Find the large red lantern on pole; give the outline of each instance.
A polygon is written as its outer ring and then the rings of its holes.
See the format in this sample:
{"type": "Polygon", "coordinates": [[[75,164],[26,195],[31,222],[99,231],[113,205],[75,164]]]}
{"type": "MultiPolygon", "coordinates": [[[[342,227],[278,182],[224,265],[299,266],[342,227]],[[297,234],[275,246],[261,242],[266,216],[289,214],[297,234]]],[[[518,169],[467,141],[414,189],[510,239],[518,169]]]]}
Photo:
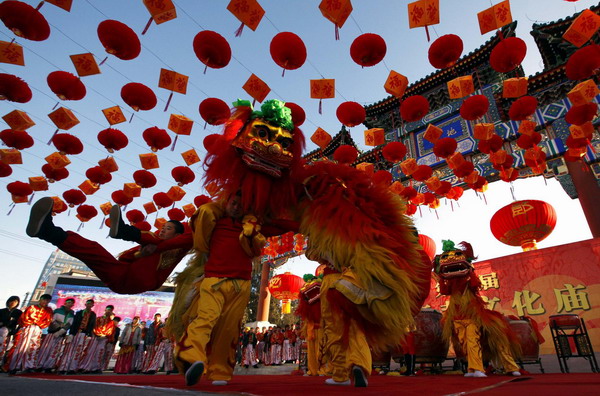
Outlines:
{"type": "Polygon", "coordinates": [[[290,305],[291,304],[290,300],[298,299],[300,288],[303,286],[304,282],[301,277],[294,275],[287,271],[286,273],[274,276],[269,282],[268,289],[272,296],[278,299],[282,300],[282,311],[285,315],[291,312],[290,305]]]}
{"type": "Polygon", "coordinates": [[[490,221],[491,230],[494,236],[501,242],[511,246],[520,246],[526,251],[537,249],[536,243],[546,238],[553,230],[556,224],[557,218],[556,212],[552,206],[546,202],[535,200],[523,200],[521,201],[516,201],[502,208],[496,212],[490,221]]]}

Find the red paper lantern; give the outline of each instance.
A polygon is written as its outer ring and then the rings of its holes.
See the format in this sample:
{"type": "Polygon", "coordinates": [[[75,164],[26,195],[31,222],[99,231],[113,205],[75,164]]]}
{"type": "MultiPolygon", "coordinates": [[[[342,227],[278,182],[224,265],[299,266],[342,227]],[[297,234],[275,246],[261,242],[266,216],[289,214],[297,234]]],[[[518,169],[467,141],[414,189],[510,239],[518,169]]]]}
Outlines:
{"type": "Polygon", "coordinates": [[[86,90],[85,86],[78,76],[76,76],[68,72],[62,71],[56,71],[50,73],[47,77],[47,83],[53,93],[57,95],[60,100],[79,100],[84,98],[86,94],[86,90]]]}
{"type": "Polygon", "coordinates": [[[540,133],[536,132],[534,132],[529,135],[521,135],[517,140],[517,144],[520,148],[524,149],[528,149],[536,145],[540,142],[542,137],[540,133]]]}
{"type": "Polygon", "coordinates": [[[484,188],[488,183],[485,177],[479,175],[476,181],[473,183],[468,184],[471,189],[482,192],[484,191],[484,188]]]}
{"type": "Polygon", "coordinates": [[[390,142],[386,144],[382,150],[382,155],[387,161],[395,163],[401,161],[406,156],[407,150],[406,146],[402,142],[394,141],[395,142],[390,142]]]}
{"type": "Polygon", "coordinates": [[[436,245],[433,239],[424,234],[420,234],[418,235],[419,243],[423,248],[423,249],[432,262],[435,257],[436,253],[436,245]]]}
{"type": "Polygon", "coordinates": [[[107,128],[107,129],[100,131],[97,136],[98,141],[106,148],[108,152],[112,153],[121,149],[128,145],[128,138],[124,133],[117,129],[111,128],[107,128]]]}
{"type": "Polygon", "coordinates": [[[32,137],[25,131],[20,131],[11,129],[7,129],[0,132],[0,140],[7,146],[18,150],[22,150],[33,146],[34,142],[32,137]]]}
{"type": "Polygon", "coordinates": [[[145,130],[142,135],[144,140],[150,147],[153,152],[160,150],[169,146],[172,140],[166,130],[156,127],[150,127],[145,130]]]}
{"type": "Polygon", "coordinates": [[[515,37],[510,37],[500,41],[493,49],[490,55],[490,66],[496,71],[502,73],[506,73],[511,71],[521,64],[526,54],[527,48],[525,42],[519,38],[515,37]]]}
{"type": "Polygon", "coordinates": [[[203,145],[206,150],[210,153],[213,152],[213,149],[216,148],[218,143],[222,141],[223,137],[219,134],[211,134],[206,136],[203,140],[203,145]]]}
{"type": "Polygon", "coordinates": [[[101,166],[95,166],[88,169],[85,174],[88,179],[93,183],[99,185],[106,184],[112,180],[112,175],[108,172],[105,171],[101,166]]]}
{"type": "Polygon", "coordinates": [[[416,171],[411,175],[415,180],[420,181],[424,181],[432,176],[433,171],[431,167],[427,165],[419,165],[416,171]]]}
{"type": "Polygon", "coordinates": [[[588,139],[584,137],[580,138],[575,138],[571,135],[568,135],[565,144],[568,148],[577,149],[581,149],[587,147],[589,141],[588,139]]]}
{"type": "Polygon", "coordinates": [[[272,58],[276,64],[286,70],[292,70],[297,69],[303,65],[307,57],[307,53],[306,48],[301,38],[295,34],[290,32],[280,32],[272,40],[270,44],[270,53],[272,58]]]}
{"type": "Polygon", "coordinates": [[[452,34],[448,34],[440,37],[433,42],[429,49],[428,54],[429,61],[434,68],[443,69],[454,65],[461,55],[463,50],[463,41],[459,36],[452,34]]]}
{"type": "Polygon", "coordinates": [[[133,197],[131,197],[125,194],[123,190],[116,190],[111,194],[111,198],[115,203],[116,204],[121,206],[125,206],[127,205],[133,201],[133,197]]]}
{"type": "Polygon", "coordinates": [[[198,33],[193,40],[193,48],[196,55],[200,61],[208,67],[218,69],[227,66],[231,58],[231,49],[226,39],[216,32],[206,30],[198,33]]]}
{"type": "Polygon", "coordinates": [[[71,189],[66,191],[62,193],[62,195],[64,199],[69,206],[69,207],[73,207],[81,204],[85,202],[87,198],[86,196],[81,190],[77,189],[71,189]]]}
{"type": "Polygon", "coordinates": [[[434,144],[433,151],[436,156],[442,158],[447,158],[456,151],[457,147],[457,143],[455,139],[447,137],[440,139],[434,144]]]}
{"type": "Polygon", "coordinates": [[[446,193],[446,197],[449,199],[453,199],[457,201],[463,195],[464,191],[464,189],[462,187],[458,186],[454,186],[446,193]]]}
{"type": "Polygon", "coordinates": [[[356,160],[358,156],[358,152],[356,148],[350,145],[341,145],[334,151],[334,160],[341,164],[346,164],[348,165],[352,163],[356,160]]]}
{"type": "Polygon", "coordinates": [[[0,73],[0,100],[4,99],[10,101],[21,103],[26,103],[30,101],[32,97],[32,92],[27,83],[18,77],[12,74],[0,73]]]}
{"type": "Polygon", "coordinates": [[[147,221],[140,221],[142,222],[135,223],[134,226],[142,231],[149,231],[153,228],[152,227],[147,221]]]}
{"type": "Polygon", "coordinates": [[[400,112],[403,119],[407,122],[413,122],[422,119],[429,111],[429,103],[427,99],[423,96],[419,95],[413,95],[402,102],[400,106],[400,112]]]}
{"type": "Polygon", "coordinates": [[[48,180],[51,183],[57,181],[63,180],[69,176],[69,171],[65,168],[54,169],[50,164],[44,164],[41,169],[45,176],[48,180]]]}
{"type": "Polygon", "coordinates": [[[0,161],[0,177],[6,177],[11,175],[12,173],[12,169],[9,164],[5,164],[5,163],[0,161]]]}
{"type": "Polygon", "coordinates": [[[80,154],[83,150],[83,145],[80,140],[80,139],[73,135],[66,133],[58,133],[52,138],[52,142],[58,151],[64,154],[73,155],[80,154]]]}
{"type": "Polygon", "coordinates": [[[121,88],[121,96],[124,102],[128,104],[134,111],[145,110],[151,110],[157,105],[157,99],[152,89],[141,83],[128,83],[121,88]]]}
{"type": "Polygon", "coordinates": [[[177,166],[172,169],[171,174],[175,181],[181,186],[191,183],[195,180],[195,174],[189,167],[183,166],[177,166]]]}
{"type": "Polygon", "coordinates": [[[344,125],[348,127],[352,127],[360,124],[364,122],[366,118],[366,111],[364,107],[356,102],[348,101],[340,104],[336,111],[336,115],[339,121],[344,125]]]}
{"type": "Polygon", "coordinates": [[[77,213],[79,218],[83,221],[88,221],[98,215],[98,211],[94,206],[90,205],[80,205],[77,209],[77,213]]]}
{"type": "Polygon", "coordinates": [[[138,223],[145,221],[145,217],[144,213],[139,210],[135,209],[134,209],[132,210],[127,211],[125,215],[127,219],[132,225],[138,223]]]}
{"type": "Polygon", "coordinates": [[[306,116],[305,112],[302,107],[294,103],[290,102],[286,102],[285,107],[287,107],[291,110],[292,114],[292,123],[293,123],[295,127],[297,127],[301,126],[304,122],[306,118],[306,116]]]}
{"type": "Polygon", "coordinates": [[[590,78],[600,66],[600,46],[596,44],[591,44],[579,49],[568,58],[565,71],[568,78],[572,80],[584,80],[590,78]]]}
{"type": "Polygon", "coordinates": [[[409,203],[409,204],[406,205],[406,210],[405,214],[408,216],[411,216],[415,214],[417,210],[417,206],[409,203]]]}
{"type": "Polygon", "coordinates": [[[514,159],[511,155],[507,155],[505,160],[504,162],[499,164],[495,163],[492,165],[494,169],[496,169],[501,171],[505,170],[504,171],[512,167],[513,163],[514,163],[514,159]]]}
{"type": "Polygon", "coordinates": [[[365,33],[356,38],[351,45],[350,50],[350,55],[355,62],[363,67],[369,67],[378,64],[385,56],[387,48],[384,39],[379,35],[371,33],[365,33]]]}
{"type": "Polygon", "coordinates": [[[518,178],[519,174],[517,170],[511,167],[502,170],[500,174],[500,179],[505,182],[509,183],[516,180],[518,178]]]}
{"type": "Polygon", "coordinates": [[[463,103],[460,108],[460,114],[463,119],[472,121],[476,120],[486,114],[489,108],[489,102],[487,98],[483,95],[475,95],[466,99],[463,103]]]}
{"type": "Polygon", "coordinates": [[[570,124],[575,125],[581,125],[592,120],[596,116],[597,112],[597,105],[594,101],[577,106],[571,107],[568,111],[565,116],[565,121],[570,124]]]}
{"type": "Polygon", "coordinates": [[[532,96],[523,96],[515,101],[511,106],[509,112],[509,119],[516,121],[520,121],[524,120],[528,117],[534,113],[538,106],[538,102],[536,98],[532,96]]]}
{"type": "Polygon", "coordinates": [[[299,294],[300,289],[304,283],[303,279],[298,276],[292,274],[288,272],[283,274],[277,275],[270,279],[268,288],[270,292],[273,297],[282,300],[290,300],[297,299],[299,294]]]}
{"type": "Polygon", "coordinates": [[[34,41],[42,41],[48,38],[50,34],[50,28],[48,23],[42,14],[38,10],[23,2],[19,1],[6,0],[0,4],[0,20],[17,36],[34,41]]]}
{"type": "Polygon", "coordinates": [[[485,140],[480,140],[478,144],[478,150],[483,153],[488,154],[492,152],[495,152],[502,148],[504,142],[502,138],[498,135],[494,134],[491,139],[485,140]]]}
{"type": "Polygon", "coordinates": [[[417,192],[413,187],[407,186],[409,187],[404,187],[400,193],[401,196],[405,198],[405,200],[409,201],[416,197],[417,196],[417,192]]]}
{"type": "Polygon", "coordinates": [[[170,220],[183,221],[186,217],[184,212],[181,209],[177,208],[172,208],[174,209],[170,209],[167,213],[167,216],[170,220]]]}
{"type": "Polygon", "coordinates": [[[226,102],[220,99],[216,98],[207,98],[202,101],[199,106],[199,112],[201,116],[205,121],[207,123],[211,125],[220,125],[226,122],[229,118],[231,114],[230,109],[226,102]]]}
{"type": "Polygon", "coordinates": [[[138,170],[133,173],[133,178],[136,184],[143,188],[149,188],[154,187],[157,183],[157,179],[150,171],[144,170],[138,170]]]}
{"type": "Polygon", "coordinates": [[[372,178],[374,183],[377,184],[382,184],[386,186],[388,186],[392,183],[393,177],[390,172],[389,172],[385,170],[380,170],[376,172],[375,172],[372,178]]]}
{"type": "Polygon", "coordinates": [[[195,203],[196,207],[199,207],[207,203],[212,202],[211,198],[205,195],[199,195],[194,198],[194,205],[195,203]]]}
{"type": "Polygon", "coordinates": [[[454,169],[454,173],[456,177],[463,178],[471,174],[474,170],[474,165],[471,161],[466,161],[464,162],[454,169]]]}
{"type": "Polygon", "coordinates": [[[498,210],[493,216],[490,221],[491,230],[494,236],[502,243],[512,246],[521,246],[524,251],[537,249],[536,243],[546,238],[553,230],[556,224],[557,218],[556,212],[552,206],[545,202],[537,200],[524,200],[514,202],[498,210]]]}
{"type": "Polygon", "coordinates": [[[156,205],[160,208],[163,208],[171,206],[173,204],[173,200],[165,193],[164,192],[160,192],[153,195],[153,200],[156,205]]]}
{"type": "Polygon", "coordinates": [[[133,30],[126,25],[116,20],[105,20],[99,24],[97,30],[98,36],[107,53],[111,54],[122,60],[130,60],[135,58],[140,54],[141,48],[141,44],[137,35],[133,30]]]}
{"type": "Polygon", "coordinates": [[[16,181],[14,182],[8,183],[6,187],[9,193],[15,196],[25,197],[31,195],[33,192],[33,190],[29,183],[19,182],[21,181],[16,181]]]}

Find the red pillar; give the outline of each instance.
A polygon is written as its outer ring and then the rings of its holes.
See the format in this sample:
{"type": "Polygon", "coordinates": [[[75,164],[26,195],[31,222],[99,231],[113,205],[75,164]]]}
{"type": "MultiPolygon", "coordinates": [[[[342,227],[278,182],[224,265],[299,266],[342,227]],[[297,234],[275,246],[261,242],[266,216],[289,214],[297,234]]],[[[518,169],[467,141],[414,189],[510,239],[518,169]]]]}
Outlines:
{"type": "Polygon", "coordinates": [[[600,188],[598,182],[589,166],[583,161],[570,162],[566,161],[567,167],[578,195],[579,200],[593,237],[596,238],[600,237],[600,188]]]}
{"type": "Polygon", "coordinates": [[[257,315],[257,321],[268,321],[269,314],[270,300],[270,294],[268,288],[270,269],[268,262],[264,262],[261,272],[261,278],[259,298],[258,302],[257,315]]]}

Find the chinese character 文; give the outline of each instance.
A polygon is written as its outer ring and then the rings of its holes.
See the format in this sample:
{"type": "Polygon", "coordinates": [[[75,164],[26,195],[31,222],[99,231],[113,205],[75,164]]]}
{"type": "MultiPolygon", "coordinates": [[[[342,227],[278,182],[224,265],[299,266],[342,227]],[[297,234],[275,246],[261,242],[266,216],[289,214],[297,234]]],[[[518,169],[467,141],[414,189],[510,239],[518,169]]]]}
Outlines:
{"type": "Polygon", "coordinates": [[[563,311],[570,312],[576,309],[589,310],[590,306],[587,293],[579,290],[586,289],[586,286],[580,284],[576,286],[569,284],[564,284],[565,288],[563,289],[554,289],[557,302],[557,314],[563,311]]]}
{"type": "Polygon", "coordinates": [[[546,311],[542,303],[539,303],[539,307],[535,308],[533,305],[541,296],[535,292],[531,292],[528,290],[521,291],[515,291],[512,307],[517,310],[519,316],[525,316],[526,314],[533,315],[540,315],[545,313],[546,311]]]}

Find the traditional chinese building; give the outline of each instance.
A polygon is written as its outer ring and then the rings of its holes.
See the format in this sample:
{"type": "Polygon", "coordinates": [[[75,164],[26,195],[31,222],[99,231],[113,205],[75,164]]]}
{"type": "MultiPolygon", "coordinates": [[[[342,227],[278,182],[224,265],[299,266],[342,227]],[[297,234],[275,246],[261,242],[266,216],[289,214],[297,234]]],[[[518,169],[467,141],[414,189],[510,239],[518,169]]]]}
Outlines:
{"type": "MultiPolygon", "coordinates": [[[[368,128],[384,128],[386,141],[402,141],[408,149],[408,156],[416,159],[419,165],[429,165],[440,180],[467,188],[466,184],[454,175],[444,159],[438,158],[433,152],[433,144],[423,138],[427,126],[432,123],[443,131],[442,137],[453,137],[458,143],[457,151],[474,164],[476,170],[490,182],[500,181],[500,172],[493,168],[488,155],[478,151],[478,141],[474,137],[474,122],[463,119],[459,113],[462,100],[449,98],[447,83],[458,76],[472,75],[476,95],[485,95],[490,104],[484,123],[494,123],[495,131],[504,141],[503,149],[514,158],[513,166],[518,172],[518,179],[540,175],[525,164],[525,151],[516,145],[519,123],[508,118],[508,110],[515,99],[502,97],[503,80],[515,77],[524,77],[524,71],[519,67],[507,74],[497,72],[490,67],[489,60],[491,51],[501,39],[501,35],[496,35],[480,47],[459,59],[453,67],[435,72],[408,86],[402,98],[391,96],[366,107],[367,118],[364,124],[368,128]],[[429,100],[430,112],[420,121],[404,123],[399,113],[401,100],[414,95],[422,95],[429,100]]],[[[570,197],[579,199],[593,236],[600,237],[600,205],[595,204],[600,196],[599,180],[600,176],[600,140],[598,134],[598,120],[594,121],[594,135],[581,162],[566,162],[563,157],[567,149],[565,142],[569,134],[569,125],[564,118],[571,105],[566,95],[578,82],[567,79],[565,72],[567,58],[578,48],[562,39],[563,34],[578,14],[546,24],[534,24],[531,33],[534,38],[544,62],[544,70],[528,78],[528,95],[534,96],[539,102],[533,118],[543,139],[538,145],[546,154],[546,167],[540,174],[546,178],[556,178],[570,197]]],[[[375,164],[375,170],[385,169],[391,172],[395,180],[408,184],[411,179],[403,173],[399,165],[386,162],[381,155],[382,145],[360,154],[355,164],[369,162],[375,164]]],[[[355,145],[346,129],[342,128],[326,148],[308,153],[305,157],[309,160],[332,156],[336,148],[343,144],[355,145]]],[[[516,21],[502,28],[502,38],[515,36],[516,21]]],[[[424,183],[412,180],[412,186],[420,192],[430,191],[424,183]]],[[[598,45],[600,38],[597,32],[590,40],[598,45]]],[[[598,14],[600,5],[591,9],[598,14]]]]}

